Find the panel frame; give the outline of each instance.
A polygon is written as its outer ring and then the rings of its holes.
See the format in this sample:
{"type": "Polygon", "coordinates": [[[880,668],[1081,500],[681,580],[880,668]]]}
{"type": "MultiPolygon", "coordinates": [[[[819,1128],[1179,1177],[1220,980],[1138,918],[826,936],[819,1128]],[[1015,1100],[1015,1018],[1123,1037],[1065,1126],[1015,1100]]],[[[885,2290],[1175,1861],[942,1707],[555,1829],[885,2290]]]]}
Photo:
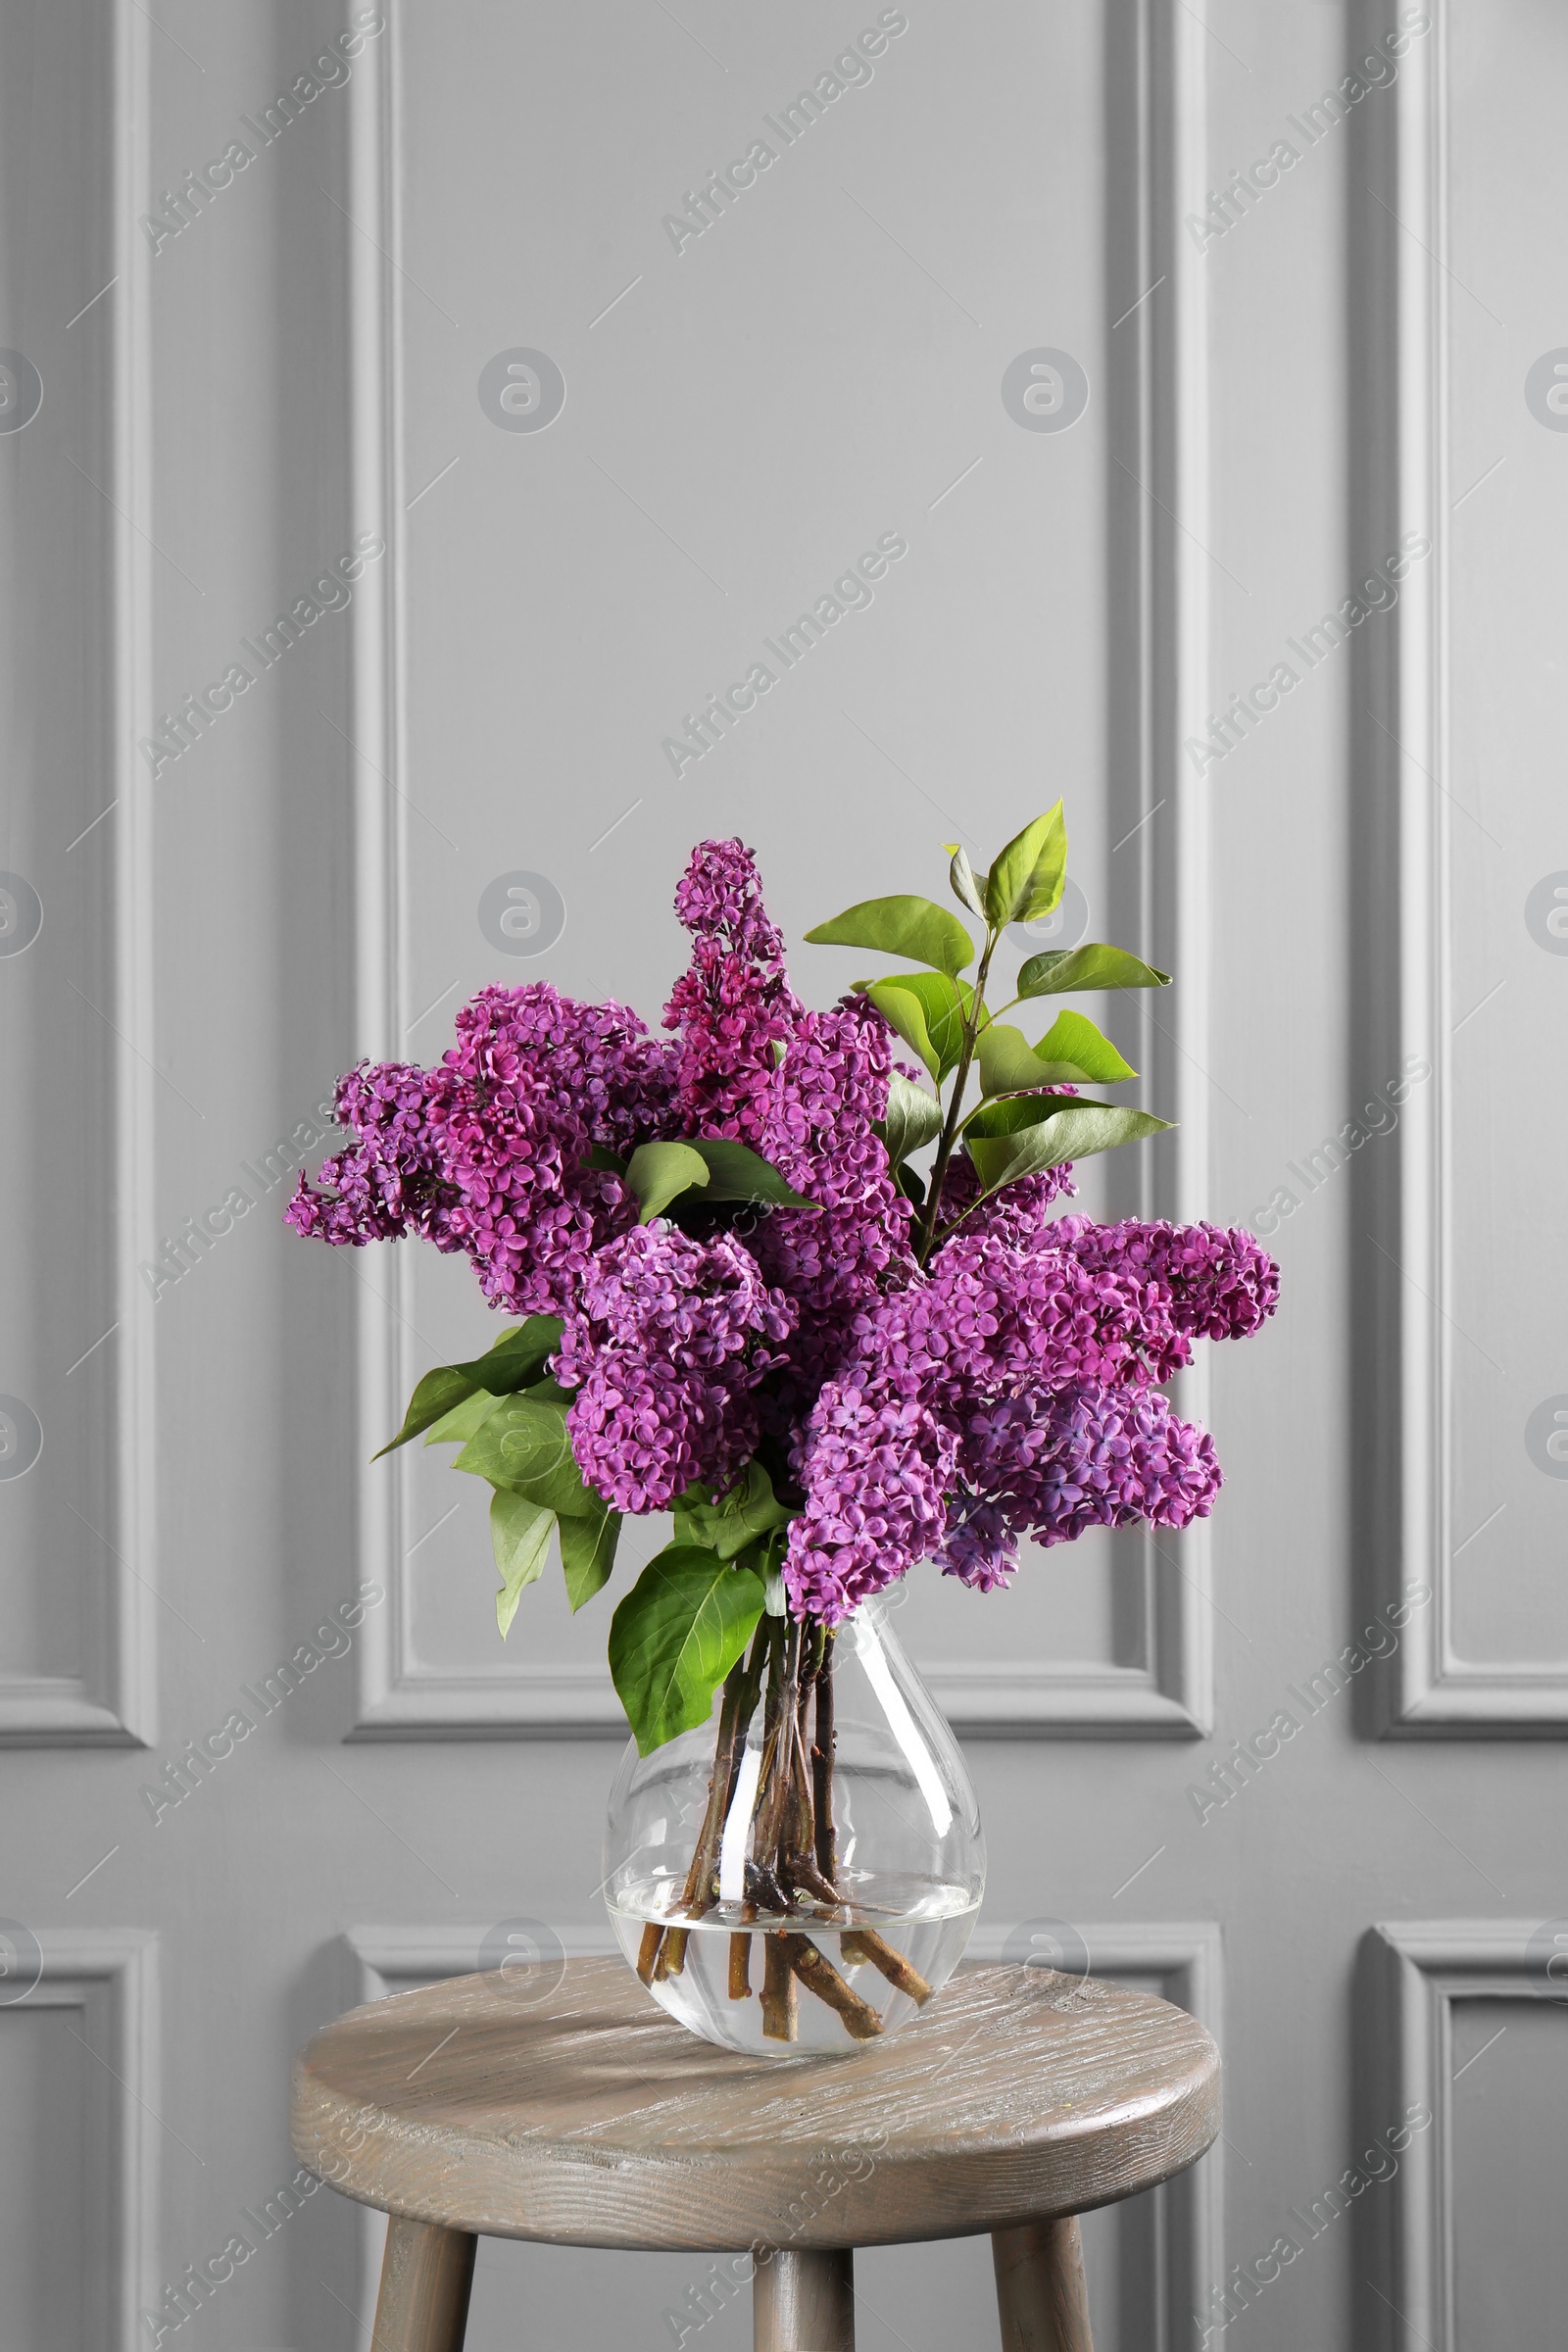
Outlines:
{"type": "Polygon", "coordinates": [[[1447,55],[1446,22],[1440,13],[1366,124],[1368,180],[1379,206],[1356,290],[1370,434],[1365,506],[1390,546],[1410,529],[1432,536],[1433,558],[1405,575],[1397,605],[1369,648],[1366,707],[1356,714],[1354,760],[1363,778],[1374,908],[1388,945],[1367,980],[1388,1005],[1395,1055],[1429,1057],[1434,1080],[1407,1097],[1393,1145],[1392,1181],[1372,1204],[1385,1243],[1361,1263],[1379,1333],[1365,1426],[1375,1457],[1373,1578],[1383,1606],[1398,1601],[1407,1583],[1430,1583],[1435,1605],[1413,1622],[1384,1690],[1383,1737],[1568,1737],[1568,1667],[1544,1668],[1526,1660],[1474,1663],[1458,1654],[1449,1572],[1456,1543],[1447,1471],[1454,1405],[1454,1222],[1450,976],[1446,967],[1452,862],[1448,512],[1447,55]]]}
{"type": "MultiPolygon", "coordinates": [[[[83,2043],[114,2079],[111,2098],[115,2121],[110,2146],[93,2153],[107,2171],[109,2224],[97,2214],[82,2233],[83,2261],[101,2261],[106,2269],[100,2302],[111,2316],[111,2352],[132,2352],[145,2342],[141,2315],[158,2301],[161,2151],[158,2119],[161,2053],[157,1934],[123,1929],[37,1931],[43,1965],[37,1984],[14,2009],[87,2009],[89,1990],[104,1987],[108,2006],[108,2051],[83,2043]]],[[[0,2031],[8,2010],[0,2007],[0,2031]]]]}
{"type": "Polygon", "coordinates": [[[1460,2352],[1456,2313],[1452,2138],[1451,2004],[1457,1999],[1564,2000],[1545,1991],[1545,1975],[1533,1945],[1540,1923],[1518,1920],[1450,1920],[1379,1924],[1367,1936],[1365,1953],[1373,1979],[1373,2020],[1383,2063],[1370,2069],[1382,2105],[1366,2122],[1374,2132],[1418,2102],[1431,2110],[1433,2127],[1413,2138],[1392,2182],[1393,2198],[1379,2203],[1372,2217],[1375,2301],[1363,2313],[1368,2344],[1392,2352],[1460,2352]]]}
{"type": "MultiPolygon", "coordinates": [[[[1135,57],[1138,171],[1130,196],[1141,275],[1167,298],[1133,306],[1140,392],[1133,490],[1113,483],[1118,509],[1136,515],[1136,799],[1140,827],[1164,808],[1171,888],[1155,889],[1150,830],[1141,838],[1138,899],[1151,955],[1181,974],[1172,1027],[1147,1025],[1147,1065],[1155,1094],[1180,1114],[1146,1212],[1178,1220],[1206,1212],[1209,1148],[1206,1101],[1193,1075],[1207,1063],[1209,917],[1208,797],[1187,775],[1180,748],[1207,707],[1207,304],[1202,259],[1181,226],[1186,192],[1204,173],[1205,64],[1201,24],[1152,0],[1123,0],[1135,57]]],[[[351,609],[355,746],[356,1032],[362,1053],[393,1058],[404,1027],[410,867],[403,835],[406,674],[402,434],[401,106],[399,28],[394,22],[350,83],[349,230],[352,473],[356,521],[383,516],[389,559],[351,609]]],[[[921,1664],[936,1697],[957,1730],[976,1736],[1201,1738],[1213,1731],[1211,1569],[1207,1524],[1200,1520],[1184,1541],[1184,1567],[1172,1575],[1152,1531],[1143,1543],[1147,1666],[1125,1668],[1041,1660],[921,1664]]],[[[362,1574],[386,1581],[389,1604],[361,1647],[352,1740],[624,1736],[624,1717],[605,1667],[524,1662],[506,1675],[420,1672],[411,1654],[403,1463],[361,1472],[356,1512],[362,1574]]],[[[422,1369],[413,1353],[412,1266],[395,1250],[360,1285],[356,1307],[360,1458],[368,1463],[422,1369]]],[[[1180,1408],[1202,1419],[1208,1385],[1201,1363],[1179,1378],[1180,1408]]]]}
{"type": "MultiPolygon", "coordinates": [[[[148,781],[138,766],[137,741],[152,731],[150,543],[134,517],[151,512],[151,327],[148,243],[136,224],[150,175],[147,154],[150,91],[147,18],[128,0],[110,0],[102,54],[112,133],[110,244],[118,274],[105,296],[113,356],[104,391],[111,404],[108,482],[112,673],[106,686],[112,753],[104,782],[106,803],[117,806],[107,892],[115,938],[112,1133],[116,1199],[112,1212],[117,1412],[111,1436],[117,1510],[107,1563],[87,1570],[88,1663],[78,1676],[21,1673],[0,1676],[0,1746],[151,1746],[157,1740],[155,1589],[149,1579],[156,1557],[155,1354],[149,1301],[136,1267],[154,1213],[152,812],[148,781]]],[[[68,1540],[84,1541],[79,1523],[68,1540]]]]}
{"type": "MultiPolygon", "coordinates": [[[[356,1926],[346,1931],[343,1939],[346,1961],[345,1990],[352,1993],[354,2006],[373,2002],[432,1980],[474,1973],[479,1947],[496,1923],[425,1926],[407,1923],[356,1926]]],[[[572,1958],[612,1957],[620,1950],[608,1917],[569,1925],[560,1935],[565,1956],[572,1958]]]]}

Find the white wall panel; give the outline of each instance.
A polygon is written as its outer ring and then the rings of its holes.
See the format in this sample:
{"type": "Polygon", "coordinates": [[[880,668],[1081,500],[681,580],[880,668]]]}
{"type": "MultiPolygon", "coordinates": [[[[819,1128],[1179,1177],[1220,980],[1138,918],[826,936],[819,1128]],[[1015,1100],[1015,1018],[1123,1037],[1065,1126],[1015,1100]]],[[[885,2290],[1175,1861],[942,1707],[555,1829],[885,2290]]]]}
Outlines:
{"type": "Polygon", "coordinates": [[[1555,2308],[1564,2280],[1558,2164],[1564,2075],[1565,1958],[1568,1936],[1527,1921],[1458,1920],[1384,1925],[1369,1939],[1382,2116],[1407,2118],[1413,2129],[1387,2209],[1376,2208],[1374,2302],[1365,2306],[1368,2343],[1391,2352],[1460,2352],[1539,2325],[1539,2315],[1555,2308]]]}
{"type": "Polygon", "coordinates": [[[148,728],[149,578],[147,246],[134,221],[145,179],[146,19],[124,0],[13,17],[0,41],[5,195],[0,249],[7,352],[0,482],[11,564],[0,619],[10,744],[0,880],[0,1040],[8,1112],[0,1137],[12,1243],[0,1278],[0,1526],[4,1533],[6,1614],[0,1644],[0,1743],[134,1741],[152,1737],[157,1625],[150,1298],[136,1272],[147,1221],[157,1091],[186,1119],[194,1107],[155,1057],[148,968],[152,884],[147,776],[134,746],[148,728]]]}
{"type": "MultiPolygon", "coordinates": [[[[545,247],[521,311],[503,266],[478,267],[496,233],[447,163],[427,181],[450,97],[416,26],[393,27],[354,85],[354,223],[345,227],[354,327],[356,513],[393,551],[355,612],[358,1025],[365,1052],[435,1060],[463,997],[497,975],[633,1000],[652,1014],[678,965],[679,936],[663,911],[693,837],[740,825],[759,844],[789,937],[820,916],[800,861],[799,824],[839,833],[838,895],[891,858],[916,888],[947,824],[1010,824],[1024,783],[972,773],[981,744],[1027,773],[1024,706],[963,747],[961,783],[940,780],[982,579],[991,578],[1023,663],[1041,627],[1062,626],[1083,644],[1083,679],[1058,686],[1068,807],[1096,936],[1126,938],[1179,974],[1173,1003],[1111,1012],[1181,1129],[1148,1155],[1141,1204],[1156,1213],[1198,1214],[1206,1199],[1207,813],[1178,750],[1204,699],[1206,432],[1203,279],[1177,212],[1203,130],[1201,36],[1157,9],[1116,8],[1099,31],[1006,11],[1025,79],[943,105],[958,24],[917,21],[882,56],[850,155],[942,232],[942,205],[906,175],[900,145],[940,111],[952,169],[985,176],[1004,235],[981,305],[993,323],[893,261],[867,274],[849,161],[787,153],[750,210],[711,223],[712,248],[675,253],[648,208],[647,177],[722,133],[740,93],[694,100],[684,59],[666,53],[656,85],[597,89],[617,123],[584,205],[545,247]],[[837,739],[830,763],[793,735],[811,685],[780,676],[779,708],[676,784],[657,747],[675,681],[725,662],[886,520],[909,534],[908,580],[889,570],[883,602],[906,604],[897,646],[871,612],[858,657],[834,646],[809,676],[837,739]],[[1022,145],[1028,82],[1067,69],[1098,78],[1112,166],[1090,240],[1060,237],[1046,167],[1022,145]],[[1091,405],[1070,438],[1020,433],[994,389],[958,427],[944,384],[980,390],[1054,316],[1091,358],[1091,405]],[[560,354],[568,403],[544,433],[497,433],[472,389],[488,337],[560,354]],[[496,864],[555,876],[567,927],[550,954],[506,965],[473,917],[496,864]],[[509,641],[530,647],[515,683],[543,726],[542,680],[576,656],[587,628],[606,643],[603,685],[571,701],[566,735],[535,737],[523,819],[512,752],[509,641]],[[775,277],[805,236],[821,252],[812,333],[832,363],[781,352],[775,277]],[[521,553],[538,534],[590,532],[602,555],[587,603],[521,553]],[[602,321],[574,316],[607,249],[646,266],[602,321]],[[1068,567],[1018,564],[1016,501],[1072,550],[1068,567]],[[1113,766],[1108,804],[1071,786],[1092,744],[1113,766]],[[718,401],[747,459],[718,464],[708,410],[718,401]],[[1047,312],[1025,288],[1044,254],[1063,286],[1047,312]],[[933,686],[911,707],[903,679],[912,641],[933,686]],[[832,385],[832,409],[790,446],[791,425],[832,385]],[[459,319],[424,287],[450,262],[459,319]],[[977,514],[943,510],[976,468],[977,514]],[[689,551],[699,539],[737,583],[732,594],[689,551]],[[1075,572],[1090,600],[1061,600],[1075,572]]],[[[909,1624],[943,1704],[970,1731],[1192,1735],[1210,1720],[1206,1536],[1201,1526],[1181,1539],[1088,1541],[979,1614],[951,1592],[915,1595],[909,1624]]],[[[574,1627],[559,1595],[537,1592],[508,1654],[492,1636],[478,1512],[417,1450],[365,1472],[360,1498],[362,1563],[393,1595],[362,1661],[364,1737],[619,1731],[595,1613],[574,1627]]],[[[485,1344],[466,1270],[405,1250],[360,1269],[364,1453],[381,1445],[427,1363],[485,1344]]],[[[586,17],[549,34],[515,28],[515,75],[573,86],[597,36],[586,17]]],[[[536,199],[571,167],[569,126],[549,108],[534,122],[525,172],[536,199]]],[[[1127,1171],[1093,1171],[1087,1197],[1139,1205],[1127,1171]]],[[[794,977],[816,996],[832,988],[800,950],[794,977]]],[[[634,1565],[661,1539],[639,1528],[625,1542],[634,1565]]],[[[1186,1379],[1186,1408],[1202,1413],[1202,1370],[1186,1379]]]]}
{"type": "Polygon", "coordinates": [[[152,2300],[158,2219],[160,2083],[155,1938],[139,1932],[56,1931],[23,1943],[11,1923],[0,1923],[6,1967],[0,2000],[0,2080],[7,2124],[0,2206],[6,2339],[30,2352],[70,2352],[98,2344],[122,2352],[143,2343],[140,2309],[152,2300]]]}
{"type": "Polygon", "coordinates": [[[1404,1654],[1395,1723],[1405,1733],[1551,1734],[1568,1727],[1568,1610],[1558,1570],[1568,1524],[1568,1380],[1561,1346],[1561,1269],[1568,1234],[1556,1176],[1568,1139],[1561,1090],[1543,1082],[1542,1041],[1562,1026],[1568,982],[1553,878],[1566,855],[1555,767],[1567,445],[1553,408],[1550,361],[1561,330],[1549,282],[1551,143],[1568,37],[1561,18],[1528,3],[1508,12],[1512,35],[1535,61],[1522,92],[1506,69],[1495,17],[1460,10],[1416,43],[1367,136],[1374,213],[1358,276],[1370,432],[1363,460],[1377,548],[1423,545],[1380,638],[1371,640],[1354,725],[1366,799],[1359,840],[1372,876],[1360,963],[1368,995],[1362,1074],[1415,1071],[1395,1152],[1366,1197],[1377,1214],[1357,1244],[1384,1345],[1366,1349],[1368,1477],[1381,1487],[1385,1593],[1410,1579],[1430,1583],[1437,1598],[1404,1654]]]}

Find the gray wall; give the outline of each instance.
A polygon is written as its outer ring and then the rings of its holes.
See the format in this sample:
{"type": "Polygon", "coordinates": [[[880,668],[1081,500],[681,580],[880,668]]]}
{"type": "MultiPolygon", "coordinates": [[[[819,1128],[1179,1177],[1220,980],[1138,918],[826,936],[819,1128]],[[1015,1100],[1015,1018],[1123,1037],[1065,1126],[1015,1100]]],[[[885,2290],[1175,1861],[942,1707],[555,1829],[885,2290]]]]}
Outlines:
{"type": "MultiPolygon", "coordinates": [[[[496,1927],[602,1950],[598,1844],[619,1724],[596,1610],[574,1624],[548,1578],[500,1646],[482,1510],[432,1457],[362,1471],[420,1367],[490,1336],[465,1269],[427,1253],[308,1251],[277,1221],[335,1073],[365,1053],[435,1060],[474,987],[536,977],[657,1011],[681,956],[669,894],[696,837],[741,831],[788,936],[871,890],[935,887],[944,837],[987,849],[1063,792],[1085,925],[1178,970],[1155,1014],[1096,1005],[1179,1131],[1085,1183],[1088,1206],[1251,1222],[1285,1267],[1280,1318],[1190,1378],[1229,1478],[1207,1529],[1033,1557],[1005,1597],[920,1585],[900,1621],[970,1746],[993,1860],[977,1952],[1027,1934],[1197,2009],[1223,2039],[1226,2137],[1188,2180],[1089,2225],[1098,2336],[1106,2352],[1200,2342],[1231,2266],[1247,2267],[1250,2341],[1461,2351],[1548,2338],[1564,2295],[1559,2153],[1568,2053],[1546,1965],[1568,1932],[1561,1185],[1568,854],[1556,752],[1568,421],[1556,200],[1568,28],[1541,0],[1433,12],[1115,0],[1096,11],[912,0],[870,67],[789,144],[766,125],[879,15],[763,17],[715,5],[393,10],[278,130],[261,122],[354,14],[60,0],[0,26],[0,426],[7,735],[0,980],[5,1054],[0,1722],[6,1756],[0,2287],[17,2352],[152,2343],[142,2316],[287,2179],[287,2060],[349,2002],[472,1966],[496,1927]],[[175,1804],[165,1772],[366,1584],[381,1594],[285,1701],[175,1804]],[[906,549],[790,670],[764,648],[885,533],[906,549]],[[565,923],[518,956],[480,909],[517,874],[546,878],[565,923]],[[763,138],[776,157],[698,237],[665,225],[709,172],[763,138]],[[757,661],[776,681],[700,760],[663,746],[757,661]],[[540,430],[496,393],[515,353],[546,354],[565,400],[540,430]],[[1069,355],[1065,406],[1034,416],[1009,390],[1041,351],[1069,355]],[[164,722],[239,662],[255,677],[181,747],[164,722]],[[179,220],[163,199],[236,140],[255,152],[179,220]],[[1286,1709],[1300,1725],[1264,1762],[1211,1776],[1286,1709]],[[266,666],[246,647],[297,606],[301,638],[266,666]],[[160,1252],[227,1199],[176,1280],[160,1252]],[[1431,2116],[1400,2149],[1367,2157],[1412,2108],[1431,2116]],[[311,589],[372,540],[352,588],[311,589]],[[1398,69],[1344,77],[1392,35],[1398,69]]],[[[710,2264],[484,2247],[472,2342],[740,2345],[742,2301],[698,2327],[710,2264]]],[[[241,2348],[364,2344],[377,2226],[322,2190],[166,2341],[241,2348]]],[[[983,2245],[866,2256],[857,2273],[869,2350],[974,2340],[983,2245]]],[[[799,949],[796,981],[824,1004],[858,971],[853,953],[799,949]]]]}

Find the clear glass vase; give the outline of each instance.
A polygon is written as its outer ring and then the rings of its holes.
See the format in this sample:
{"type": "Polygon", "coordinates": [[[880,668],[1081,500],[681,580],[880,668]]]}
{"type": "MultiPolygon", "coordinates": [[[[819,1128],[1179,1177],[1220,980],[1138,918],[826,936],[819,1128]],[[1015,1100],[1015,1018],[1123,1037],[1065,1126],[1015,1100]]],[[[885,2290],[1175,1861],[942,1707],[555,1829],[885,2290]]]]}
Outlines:
{"type": "Polygon", "coordinates": [[[606,1902],[623,1952],[661,2006],[701,2037],[759,2056],[849,2051],[899,2029],[946,1983],[967,1944],[984,1889],[985,1850],[975,1795],[958,1744],[893,1630],[886,1599],[867,1601],[832,1634],[764,1617],[751,1649],[716,1695],[712,1719],[644,1757],[629,1743],[610,1798],[604,1855],[606,1902]]]}

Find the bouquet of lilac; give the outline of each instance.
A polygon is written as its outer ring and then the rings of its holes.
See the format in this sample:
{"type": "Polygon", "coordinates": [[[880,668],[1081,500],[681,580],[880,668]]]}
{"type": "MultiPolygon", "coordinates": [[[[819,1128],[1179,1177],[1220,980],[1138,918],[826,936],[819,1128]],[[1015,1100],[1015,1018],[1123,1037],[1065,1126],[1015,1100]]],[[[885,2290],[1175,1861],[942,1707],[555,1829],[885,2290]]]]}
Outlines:
{"type": "MultiPolygon", "coordinates": [[[[457,1043],[436,1069],[363,1064],[338,1083],[337,1114],[358,1140],[300,1186],[287,1217],[301,1234],[352,1246],[415,1234],[471,1259],[486,1298],[513,1319],[488,1354],[425,1374],[396,1440],[461,1441],[455,1466],[489,1481],[503,1635],[557,1534],[573,1609],[610,1580],[622,1515],[673,1511],[675,1533],[613,1613],[609,1660],[642,1754],[709,1720],[722,1685],[710,1801],[684,1896],[690,1918],[708,1908],[743,1736],[765,1685],[768,1724],[747,1888],[771,1917],[837,1903],[832,1829],[834,1629],[860,1603],[925,1560],[981,1591],[1008,1581],[1022,1537],[1047,1545],[1140,1521],[1176,1529],[1208,1512],[1221,1477],[1208,1434],[1175,1416],[1159,1385],[1190,1360],[1193,1340],[1250,1334],[1275,1308],[1278,1269],[1246,1232],[1058,1214],[1075,1159],[1156,1132],[1166,1121],[1079,1092],[1136,1075],[1092,1020],[1063,1008],[1036,1045],[999,1013],[1068,993],[1163,986],[1169,975],[1099,943],[1029,957],[1010,1004],[989,1011],[985,984],[1004,930],[1053,910],[1065,881],[1066,836],[1059,803],[976,874],[961,849],[952,855],[952,891],[984,931],[981,950],[953,911],[911,895],[862,903],[807,935],[913,962],[818,1013],[794,996],[751,853],[736,841],[700,844],[675,894],[693,948],[656,1040],[628,1008],[565,1000],[549,984],[486,989],[457,1016],[457,1043]]],[[[684,1932],[650,1926],[643,1974],[680,1969],[684,1932]]]]}

